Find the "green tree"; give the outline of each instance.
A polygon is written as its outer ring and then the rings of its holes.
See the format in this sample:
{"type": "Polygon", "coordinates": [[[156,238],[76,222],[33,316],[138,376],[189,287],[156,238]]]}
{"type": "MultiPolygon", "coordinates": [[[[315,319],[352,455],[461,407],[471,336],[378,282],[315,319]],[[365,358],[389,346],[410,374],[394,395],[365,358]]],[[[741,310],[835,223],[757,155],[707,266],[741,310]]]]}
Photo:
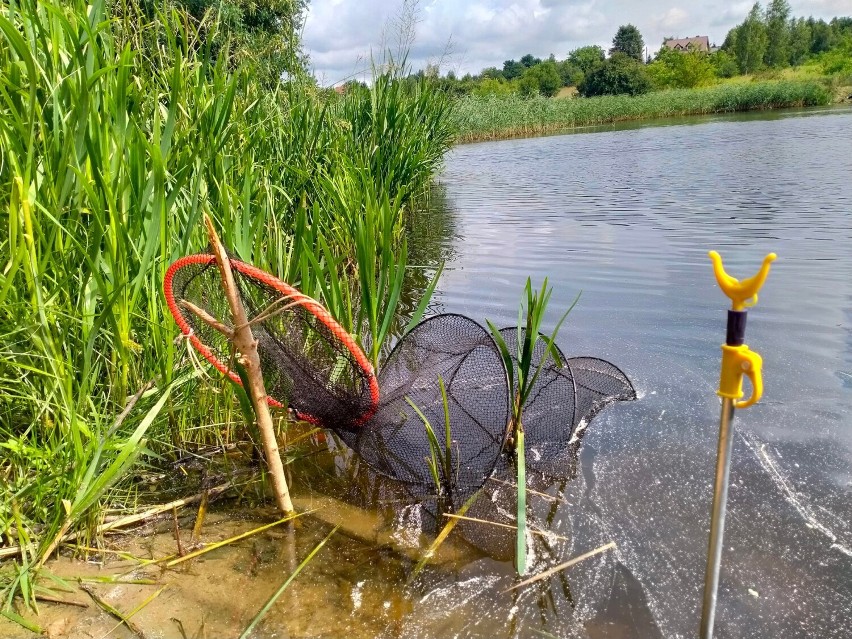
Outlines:
{"type": "Polygon", "coordinates": [[[489,67],[481,71],[480,76],[483,79],[492,79],[496,80],[501,79],[505,80],[505,76],[501,70],[495,67],[489,67]]]}
{"type": "Polygon", "coordinates": [[[502,96],[508,95],[514,92],[514,88],[512,84],[501,78],[484,78],[475,86],[472,92],[474,95],[481,96],[497,95],[502,96]]]}
{"type": "Polygon", "coordinates": [[[556,64],[559,75],[563,86],[577,86],[582,80],[584,75],[581,69],[569,60],[564,60],[556,64]]]}
{"type": "Polygon", "coordinates": [[[811,37],[811,28],[807,21],[803,18],[791,20],[790,30],[789,53],[789,63],[794,66],[802,64],[807,58],[810,53],[811,37]]]}
{"type": "Polygon", "coordinates": [[[520,59],[520,64],[527,68],[531,68],[541,63],[543,61],[539,58],[535,57],[531,54],[528,53],[520,59]]]}
{"type": "Polygon", "coordinates": [[[713,67],[715,75],[720,78],[729,78],[738,74],[739,70],[738,64],[736,58],[728,50],[719,50],[709,56],[710,63],[713,67]]]}
{"type": "Polygon", "coordinates": [[[531,97],[539,94],[540,88],[538,75],[531,69],[527,69],[518,82],[518,91],[522,97],[531,97]]]}
{"type": "Polygon", "coordinates": [[[734,51],[742,73],[754,73],[762,68],[764,57],[767,47],[767,37],[766,28],[762,20],[762,11],[759,3],[755,3],[745,21],[740,25],[736,27],[733,39],[734,51]]]}
{"type": "Polygon", "coordinates": [[[788,65],[790,54],[790,28],[789,21],[791,9],[787,0],[771,0],[766,9],[765,17],[767,44],[764,56],[764,64],[772,69],[788,65]]]}
{"type": "Polygon", "coordinates": [[[599,66],[586,75],[578,89],[583,96],[612,95],[622,94],[637,95],[649,92],[652,87],[652,82],[643,64],[635,59],[622,53],[617,52],[599,66]]]}
{"type": "Polygon", "coordinates": [[[644,62],[644,41],[637,27],[631,24],[620,26],[614,38],[609,54],[622,53],[640,62],[644,62]]]}
{"type": "MultiPolygon", "coordinates": [[[[216,41],[209,43],[214,52],[228,50],[235,64],[249,65],[253,76],[266,85],[276,84],[285,75],[302,74],[306,65],[301,53],[298,35],[302,26],[308,0],[175,0],[176,4],[186,9],[189,14],[197,20],[215,17],[223,28],[217,30],[216,41]]],[[[153,0],[132,0],[147,14],[155,12],[160,3],[153,0]]]]}
{"type": "Polygon", "coordinates": [[[812,33],[810,52],[816,54],[830,50],[834,43],[834,35],[831,26],[823,20],[815,20],[809,17],[808,22],[812,33]]]}
{"type": "Polygon", "coordinates": [[[582,73],[586,74],[604,62],[605,58],[605,52],[601,47],[594,45],[579,48],[574,50],[569,53],[567,60],[577,67],[582,73]]]}
{"type": "Polygon", "coordinates": [[[692,48],[684,52],[677,51],[664,46],[657,54],[656,59],[647,67],[647,71],[657,88],[692,88],[709,84],[714,80],[715,73],[708,54],[692,48]]]}
{"type": "Polygon", "coordinates": [[[539,92],[546,97],[554,97],[562,86],[562,80],[560,76],[555,62],[548,60],[530,69],[530,72],[535,73],[538,78],[539,86],[539,92]]]}
{"type": "Polygon", "coordinates": [[[526,67],[513,59],[504,61],[503,66],[503,75],[508,81],[519,77],[525,72],[526,67]]]}

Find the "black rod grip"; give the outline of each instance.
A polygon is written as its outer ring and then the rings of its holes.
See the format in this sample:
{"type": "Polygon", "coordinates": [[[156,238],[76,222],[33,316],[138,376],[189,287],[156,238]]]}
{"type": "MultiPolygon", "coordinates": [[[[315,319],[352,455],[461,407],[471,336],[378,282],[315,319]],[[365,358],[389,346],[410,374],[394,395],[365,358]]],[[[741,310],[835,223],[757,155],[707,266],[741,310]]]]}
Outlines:
{"type": "Polygon", "coordinates": [[[728,310],[727,328],[726,337],[726,344],[732,346],[739,346],[745,343],[745,333],[747,317],[747,311],[728,310]]]}

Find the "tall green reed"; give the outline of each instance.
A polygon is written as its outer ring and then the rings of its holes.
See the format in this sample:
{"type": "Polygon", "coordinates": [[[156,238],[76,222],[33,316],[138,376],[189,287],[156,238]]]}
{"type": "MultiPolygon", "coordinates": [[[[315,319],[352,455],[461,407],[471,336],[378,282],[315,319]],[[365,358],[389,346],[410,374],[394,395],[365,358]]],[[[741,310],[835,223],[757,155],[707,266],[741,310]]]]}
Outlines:
{"type": "Polygon", "coordinates": [[[516,349],[510,349],[496,326],[488,320],[488,326],[499,350],[508,374],[509,393],[511,400],[511,412],[507,435],[507,443],[515,458],[517,481],[517,528],[515,561],[518,573],[522,575],[526,570],[526,479],[523,410],[535,386],[537,379],[552,357],[559,366],[558,351],[554,346],[557,335],[566,318],[577,302],[578,297],[561,317],[549,337],[542,335],[540,330],[552,293],[545,277],[540,290],[534,290],[528,277],[524,291],[524,299],[520,305],[516,330],[516,349]],[[545,345],[539,357],[536,352],[540,341],[545,345]]]}
{"type": "MultiPolygon", "coordinates": [[[[415,194],[424,190],[449,143],[446,125],[427,132],[411,124],[404,130],[421,141],[398,137],[375,158],[369,148],[388,131],[375,127],[422,120],[430,102],[428,86],[415,94],[397,91],[389,80],[387,97],[370,107],[371,117],[352,122],[358,103],[322,102],[308,81],[294,80],[271,91],[258,86],[241,68],[230,69],[223,54],[214,59],[205,42],[219,25],[213,13],[198,24],[163,0],[152,13],[139,12],[137,4],[52,0],[26,0],[0,5],[0,223],[9,230],[0,239],[0,463],[1,482],[0,545],[17,536],[37,540],[43,554],[62,529],[90,527],[110,483],[127,471],[126,445],[140,442],[138,426],[144,423],[149,448],[161,453],[178,444],[232,437],[228,426],[240,412],[230,393],[206,392],[192,368],[163,302],[161,287],[166,266],[179,256],[206,248],[200,218],[206,211],[216,220],[228,245],[238,256],[270,270],[322,300],[361,340],[376,362],[385,342],[400,326],[399,290],[408,279],[402,224],[415,194]],[[135,392],[153,380],[155,386],[116,430],[110,427],[135,392]],[[416,147],[418,160],[406,169],[406,154],[416,147]],[[111,482],[88,482],[106,469],[111,482]]],[[[440,119],[449,107],[432,93],[440,119]]]]}

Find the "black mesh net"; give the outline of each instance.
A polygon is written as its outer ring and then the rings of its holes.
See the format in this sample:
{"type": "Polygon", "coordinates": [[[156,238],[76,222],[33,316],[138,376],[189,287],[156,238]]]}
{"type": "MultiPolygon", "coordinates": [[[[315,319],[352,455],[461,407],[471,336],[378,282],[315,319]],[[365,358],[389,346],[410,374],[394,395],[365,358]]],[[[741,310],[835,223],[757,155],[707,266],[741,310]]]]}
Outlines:
{"type": "Polygon", "coordinates": [[[439,473],[441,491],[454,502],[480,487],[492,471],[502,450],[509,414],[506,374],[497,346],[487,330],[474,321],[461,315],[445,314],[423,321],[398,342],[378,376],[381,398],[378,412],[356,433],[342,433],[344,440],[378,471],[397,480],[434,489],[435,481],[428,463],[433,451],[440,462],[439,473]],[[444,400],[440,384],[444,384],[449,419],[451,442],[448,455],[446,443],[444,400]],[[431,446],[423,417],[430,424],[437,437],[431,446]],[[422,417],[413,409],[412,404],[422,413],[422,417]]]}
{"type": "MultiPolygon", "coordinates": [[[[334,431],[377,473],[399,482],[411,498],[437,497],[427,509],[436,518],[442,509],[456,510],[481,486],[492,483],[491,497],[477,502],[474,512],[493,521],[510,518],[512,510],[500,494],[512,495],[513,465],[510,448],[506,446],[510,416],[509,384],[505,365],[491,333],[472,319],[456,314],[441,314],[423,321],[398,341],[376,379],[363,353],[320,306],[272,276],[232,259],[235,277],[256,339],[269,395],[290,405],[298,414],[334,431]],[[450,434],[448,447],[445,426],[448,421],[450,434]],[[435,437],[428,435],[427,421],[435,437]]],[[[577,443],[584,427],[595,414],[612,401],[635,399],[635,391],[624,373],[605,360],[587,357],[567,358],[557,349],[546,359],[523,411],[527,471],[532,482],[570,476],[575,466],[577,443]]],[[[211,256],[193,256],[180,261],[170,269],[166,287],[172,309],[191,329],[202,352],[227,372],[232,355],[229,340],[190,310],[188,302],[225,324],[232,323],[230,310],[223,294],[218,269],[211,256]]],[[[518,329],[506,327],[500,334],[511,352],[517,352],[518,329]]],[[[546,349],[546,340],[538,339],[534,353],[533,370],[539,367],[546,349]]]]}
{"type": "MultiPolygon", "coordinates": [[[[599,411],[612,402],[635,399],[635,390],[625,374],[612,364],[602,359],[587,357],[566,358],[555,342],[550,354],[541,365],[547,348],[547,337],[541,334],[534,347],[531,368],[534,372],[541,366],[541,370],[523,408],[522,421],[524,426],[527,468],[558,477],[565,475],[564,466],[573,464],[574,444],[578,443],[587,424],[599,411]]],[[[511,354],[517,353],[519,330],[515,327],[506,327],[499,331],[511,354]]]]}

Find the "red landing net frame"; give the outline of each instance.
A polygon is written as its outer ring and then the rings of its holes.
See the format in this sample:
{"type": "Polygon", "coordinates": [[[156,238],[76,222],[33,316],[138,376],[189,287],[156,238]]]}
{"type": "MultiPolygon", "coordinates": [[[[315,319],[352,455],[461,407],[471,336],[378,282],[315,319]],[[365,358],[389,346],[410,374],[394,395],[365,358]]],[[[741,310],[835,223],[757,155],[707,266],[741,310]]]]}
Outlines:
{"type": "MultiPolygon", "coordinates": [[[[230,263],[258,345],[270,406],[281,407],[288,403],[299,418],[326,427],[357,427],[369,420],[377,410],[379,402],[379,385],[372,365],[350,334],[319,303],[273,275],[238,260],[231,259],[230,263]]],[[[227,324],[231,316],[221,286],[216,258],[211,254],[197,254],[180,258],[169,267],[164,280],[164,291],[168,307],[182,333],[199,353],[217,369],[237,384],[242,384],[239,375],[224,362],[229,361],[230,345],[226,337],[211,327],[189,309],[194,305],[218,321],[227,324]]]]}

